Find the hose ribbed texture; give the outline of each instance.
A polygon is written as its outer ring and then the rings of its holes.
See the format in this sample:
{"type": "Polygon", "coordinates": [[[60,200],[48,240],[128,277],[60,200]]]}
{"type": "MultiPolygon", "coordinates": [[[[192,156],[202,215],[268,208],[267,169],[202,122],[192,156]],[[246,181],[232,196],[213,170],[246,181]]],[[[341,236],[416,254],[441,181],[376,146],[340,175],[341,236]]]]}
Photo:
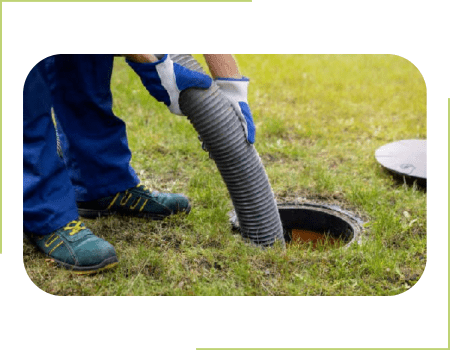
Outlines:
{"type": "MultiPolygon", "coordinates": [[[[188,118],[202,139],[215,162],[230,194],[239,223],[240,230],[243,237],[260,246],[272,246],[277,239],[284,244],[283,230],[278,210],[268,178],[260,158],[255,148],[247,142],[243,127],[238,116],[229,102],[222,94],[214,82],[210,89],[206,90],[194,89],[189,89],[182,92],[179,101],[181,110],[188,118]]],[[[204,72],[201,66],[191,55],[183,54],[170,54],[173,61],[190,69],[200,72],[204,72]]]]}

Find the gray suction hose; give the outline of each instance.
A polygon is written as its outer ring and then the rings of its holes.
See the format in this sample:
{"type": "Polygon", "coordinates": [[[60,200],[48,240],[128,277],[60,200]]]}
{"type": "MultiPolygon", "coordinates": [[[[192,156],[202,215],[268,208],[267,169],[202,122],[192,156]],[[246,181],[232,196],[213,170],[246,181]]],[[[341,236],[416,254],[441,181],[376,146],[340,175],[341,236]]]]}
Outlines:
{"type": "MultiPolygon", "coordinates": [[[[181,110],[188,118],[202,139],[215,162],[228,190],[234,206],[242,236],[257,245],[264,246],[272,246],[276,241],[280,241],[284,246],[284,235],[279,213],[268,178],[260,158],[255,148],[247,142],[242,124],[230,103],[222,94],[214,82],[208,90],[194,89],[189,89],[182,92],[179,101],[181,110]]],[[[191,55],[183,54],[170,54],[173,61],[190,69],[200,72],[204,72],[201,66],[191,55]]]]}

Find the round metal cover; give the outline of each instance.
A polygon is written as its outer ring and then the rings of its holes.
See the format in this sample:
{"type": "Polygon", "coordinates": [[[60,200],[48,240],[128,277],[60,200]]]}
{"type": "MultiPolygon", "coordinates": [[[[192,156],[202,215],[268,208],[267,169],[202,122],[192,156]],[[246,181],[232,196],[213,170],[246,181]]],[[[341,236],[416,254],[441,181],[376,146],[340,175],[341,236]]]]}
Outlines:
{"type": "Polygon", "coordinates": [[[426,148],[426,140],[403,140],[385,145],[376,150],[375,155],[378,162],[384,167],[391,171],[404,176],[426,181],[426,165],[427,161],[426,148]]]}

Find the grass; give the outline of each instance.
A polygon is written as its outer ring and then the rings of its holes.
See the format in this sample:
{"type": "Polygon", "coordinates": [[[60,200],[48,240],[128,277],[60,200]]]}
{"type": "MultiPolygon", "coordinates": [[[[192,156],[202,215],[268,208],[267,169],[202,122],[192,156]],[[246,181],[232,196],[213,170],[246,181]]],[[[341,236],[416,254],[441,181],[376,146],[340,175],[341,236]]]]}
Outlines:
{"type": "Polygon", "coordinates": [[[419,280],[426,263],[426,190],[397,181],[376,162],[374,153],[377,148],[387,143],[403,139],[426,139],[426,88],[421,74],[411,63],[397,56],[383,55],[236,55],[241,71],[251,78],[249,100],[257,127],[256,147],[264,163],[278,201],[283,202],[299,197],[318,202],[334,203],[361,216],[367,222],[364,243],[345,249],[312,250],[310,246],[293,247],[283,252],[278,248],[263,250],[245,244],[239,236],[231,233],[228,214],[232,207],[227,191],[213,161],[202,150],[195,131],[185,118],[174,116],[149,96],[137,77],[121,59],[116,60],[112,84],[115,113],[126,121],[130,147],[133,152],[132,164],[144,184],[163,192],[182,192],[190,197],[193,208],[191,214],[158,222],[115,217],[84,221],[92,230],[115,246],[121,264],[113,270],[91,276],[79,276],[56,267],[24,240],[24,262],[28,275],[37,286],[48,293],[60,295],[396,295],[408,290],[419,280]]]}

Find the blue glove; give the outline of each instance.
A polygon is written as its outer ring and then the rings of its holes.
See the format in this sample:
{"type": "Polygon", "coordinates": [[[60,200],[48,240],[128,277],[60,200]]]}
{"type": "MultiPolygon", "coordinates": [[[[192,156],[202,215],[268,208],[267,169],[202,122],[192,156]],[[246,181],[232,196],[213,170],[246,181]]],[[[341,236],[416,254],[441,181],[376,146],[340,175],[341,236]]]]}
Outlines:
{"type": "Polygon", "coordinates": [[[166,104],[171,112],[178,115],[183,115],[179,105],[179,96],[181,91],[190,88],[208,89],[212,85],[212,80],[209,76],[186,68],[172,61],[169,55],[165,54],[163,58],[156,62],[152,63],[138,63],[127,60],[127,62],[131,67],[139,76],[143,84],[152,96],[157,100],[166,104]]]}
{"type": "Polygon", "coordinates": [[[249,79],[243,76],[241,79],[227,78],[216,78],[215,81],[223,95],[229,100],[240,119],[248,141],[252,145],[255,141],[255,131],[256,131],[252,115],[248,103],[247,98],[249,79]]]}

